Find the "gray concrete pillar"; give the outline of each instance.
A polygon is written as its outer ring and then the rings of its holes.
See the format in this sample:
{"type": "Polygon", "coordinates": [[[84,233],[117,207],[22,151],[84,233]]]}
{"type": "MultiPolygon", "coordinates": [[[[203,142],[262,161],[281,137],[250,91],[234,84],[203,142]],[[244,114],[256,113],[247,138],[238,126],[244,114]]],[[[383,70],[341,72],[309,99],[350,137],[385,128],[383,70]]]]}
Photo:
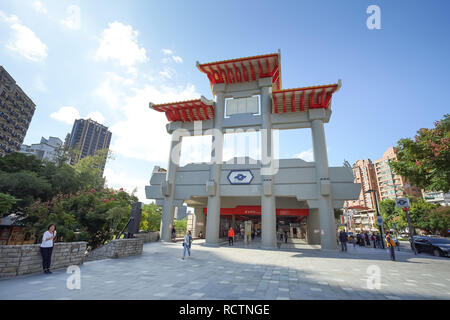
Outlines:
{"type": "Polygon", "coordinates": [[[273,147],[271,115],[272,103],[271,99],[272,87],[270,86],[263,86],[261,89],[261,112],[262,116],[261,145],[261,176],[262,180],[261,201],[261,247],[269,249],[276,248],[277,243],[276,236],[276,216],[275,197],[273,193],[273,173],[271,169],[273,166],[273,147]]]}
{"type": "Polygon", "coordinates": [[[309,213],[307,220],[306,239],[308,244],[312,244],[317,245],[321,244],[320,230],[320,226],[318,209],[311,209],[310,208],[309,213]]]}
{"type": "Polygon", "coordinates": [[[203,212],[203,208],[201,207],[195,207],[194,210],[196,225],[196,231],[195,236],[199,236],[198,235],[201,231],[204,236],[205,234],[205,216],[203,212]]]}
{"type": "Polygon", "coordinates": [[[175,184],[175,180],[176,174],[179,164],[181,148],[181,137],[175,131],[172,136],[169,159],[167,176],[166,177],[166,181],[162,184],[163,194],[165,194],[165,198],[164,203],[162,209],[162,217],[160,233],[160,241],[171,241],[171,229],[174,219],[175,207],[173,203],[174,199],[175,184]]]}
{"type": "Polygon", "coordinates": [[[211,162],[210,173],[210,178],[206,185],[208,195],[207,214],[206,237],[205,244],[211,246],[217,246],[219,238],[220,213],[221,203],[221,199],[220,180],[222,167],[223,145],[223,137],[222,124],[224,116],[224,106],[225,102],[224,93],[225,86],[220,87],[215,87],[216,97],[214,123],[214,130],[212,140],[211,162]]]}
{"type": "Polygon", "coordinates": [[[326,144],[323,121],[319,119],[311,121],[313,147],[316,171],[317,187],[319,206],[319,215],[321,238],[321,243],[322,249],[328,249],[333,250],[337,248],[336,237],[336,230],[334,214],[331,197],[331,187],[329,177],[326,144]]]}

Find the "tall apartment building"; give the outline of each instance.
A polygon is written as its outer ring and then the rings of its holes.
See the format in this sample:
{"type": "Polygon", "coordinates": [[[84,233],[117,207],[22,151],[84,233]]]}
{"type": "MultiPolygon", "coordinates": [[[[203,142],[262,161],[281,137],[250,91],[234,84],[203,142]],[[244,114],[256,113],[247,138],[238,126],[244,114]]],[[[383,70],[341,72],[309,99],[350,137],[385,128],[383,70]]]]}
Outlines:
{"type": "Polygon", "coordinates": [[[422,193],[420,189],[415,186],[411,186],[407,180],[403,177],[396,174],[390,169],[389,162],[391,160],[397,160],[397,149],[394,147],[389,147],[384,153],[382,158],[374,161],[376,175],[377,179],[379,194],[379,202],[388,199],[394,199],[398,197],[413,196],[417,197],[421,197],[422,193]]]}
{"type": "Polygon", "coordinates": [[[49,137],[49,140],[42,137],[39,144],[31,144],[30,146],[23,144],[20,150],[21,153],[34,155],[36,157],[41,160],[45,160],[53,162],[56,162],[57,152],[60,147],[62,147],[63,141],[56,137],[49,137]]]}
{"type": "Polygon", "coordinates": [[[345,207],[364,207],[372,210],[376,210],[376,201],[374,193],[364,193],[369,190],[374,190],[378,193],[378,187],[374,165],[370,159],[366,159],[364,160],[358,160],[353,164],[352,169],[355,183],[361,183],[361,191],[359,199],[351,201],[347,201],[345,207]]]}
{"type": "Polygon", "coordinates": [[[35,111],[35,105],[32,100],[28,97],[16,83],[14,79],[10,75],[1,65],[0,67],[0,156],[3,156],[9,153],[18,152],[20,149],[35,111]]]}
{"type": "MultiPolygon", "coordinates": [[[[97,150],[105,149],[109,149],[111,138],[111,133],[108,128],[90,119],[77,119],[74,123],[70,138],[65,140],[68,142],[68,149],[74,149],[79,151],[79,153],[76,157],[71,159],[71,164],[75,164],[84,157],[94,155],[97,150]]],[[[102,171],[104,168],[103,164],[102,171]]]]}

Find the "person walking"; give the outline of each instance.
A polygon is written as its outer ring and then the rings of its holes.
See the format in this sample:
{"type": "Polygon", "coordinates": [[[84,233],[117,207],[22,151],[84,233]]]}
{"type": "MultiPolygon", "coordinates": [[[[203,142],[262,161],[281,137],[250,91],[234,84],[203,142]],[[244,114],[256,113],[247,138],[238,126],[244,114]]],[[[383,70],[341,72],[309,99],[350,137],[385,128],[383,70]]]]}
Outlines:
{"type": "Polygon", "coordinates": [[[386,245],[388,249],[390,252],[390,256],[392,261],[395,261],[395,253],[394,248],[396,245],[390,234],[390,231],[386,231],[386,238],[385,236],[386,241],[386,245]]]}
{"type": "Polygon", "coordinates": [[[48,226],[48,230],[44,233],[40,247],[40,250],[43,261],[43,267],[44,273],[49,274],[53,273],[50,270],[52,252],[53,250],[54,242],[56,238],[56,233],[55,226],[56,225],[52,224],[48,226]]]}
{"type": "Polygon", "coordinates": [[[381,249],[382,247],[382,241],[381,236],[380,234],[376,234],[375,238],[376,236],[377,247],[381,249]]]}
{"type": "Polygon", "coordinates": [[[186,253],[187,250],[189,256],[191,255],[190,251],[192,240],[191,232],[189,230],[184,237],[183,246],[183,255],[182,259],[184,260],[186,253]]]}
{"type": "Polygon", "coordinates": [[[341,248],[342,252],[347,251],[347,245],[348,237],[346,232],[342,230],[341,230],[339,234],[339,240],[341,244],[341,248]]]}
{"type": "Polygon", "coordinates": [[[375,234],[373,233],[372,232],[371,238],[372,244],[373,242],[373,247],[376,248],[375,234]]]}
{"type": "Polygon", "coordinates": [[[173,225],[171,233],[172,239],[172,241],[175,241],[176,237],[176,229],[174,225],[173,225]]]}
{"type": "Polygon", "coordinates": [[[370,243],[369,236],[367,232],[367,230],[364,234],[364,237],[366,245],[370,247],[370,243]]]}
{"type": "Polygon", "coordinates": [[[233,229],[230,225],[228,232],[228,236],[229,246],[235,245],[234,244],[234,238],[235,234],[233,229]]]}

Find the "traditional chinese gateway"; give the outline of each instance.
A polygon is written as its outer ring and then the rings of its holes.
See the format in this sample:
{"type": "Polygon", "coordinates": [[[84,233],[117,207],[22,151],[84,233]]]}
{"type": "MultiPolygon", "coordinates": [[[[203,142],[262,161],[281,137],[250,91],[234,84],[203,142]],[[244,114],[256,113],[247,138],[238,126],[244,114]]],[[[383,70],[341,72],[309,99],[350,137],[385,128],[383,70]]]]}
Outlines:
{"type": "Polygon", "coordinates": [[[201,231],[205,236],[207,245],[216,246],[230,225],[234,227],[240,221],[249,220],[261,235],[261,248],[275,248],[277,244],[277,231],[288,230],[293,237],[303,237],[308,244],[320,244],[322,249],[336,249],[336,225],[333,208],[342,208],[345,200],[357,199],[360,193],[360,184],[353,183],[352,171],[345,167],[328,167],[328,162],[324,126],[330,119],[332,95],[341,88],[341,80],[334,84],[288,89],[282,89],[280,52],[265,55],[201,64],[197,62],[197,68],[208,76],[215,101],[201,97],[196,100],[159,104],[150,103],[150,109],[165,113],[168,121],[167,132],[172,135],[168,171],[155,167],[150,182],[150,186],[146,186],[146,198],[156,200],[156,204],[162,207],[161,240],[170,242],[172,225],[176,208],[180,208],[185,204],[194,208],[193,231],[196,237],[201,231]],[[273,159],[273,130],[284,130],[310,127],[312,135],[314,162],[307,162],[300,159],[273,159]],[[260,132],[261,160],[234,158],[222,163],[223,147],[223,135],[234,129],[246,130],[252,129],[260,132]],[[182,136],[212,135],[211,163],[192,163],[179,167],[182,136]]]}

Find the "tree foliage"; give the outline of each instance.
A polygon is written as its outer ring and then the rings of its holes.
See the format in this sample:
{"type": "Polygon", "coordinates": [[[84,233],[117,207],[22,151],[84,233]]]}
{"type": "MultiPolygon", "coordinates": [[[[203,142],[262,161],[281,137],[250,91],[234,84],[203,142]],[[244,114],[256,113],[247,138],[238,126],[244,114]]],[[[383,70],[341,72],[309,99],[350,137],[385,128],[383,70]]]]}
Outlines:
{"type": "MultiPolygon", "coordinates": [[[[410,198],[411,207],[410,208],[410,218],[412,227],[421,229],[431,234],[439,233],[445,236],[450,226],[450,208],[436,204],[429,203],[421,198],[410,198]]],[[[398,230],[405,230],[408,226],[406,212],[400,209],[395,207],[395,200],[385,200],[380,203],[380,211],[383,218],[383,222],[384,228],[394,229],[394,222],[398,230]]]]}
{"type": "Polygon", "coordinates": [[[426,190],[448,192],[450,189],[450,114],[446,114],[442,120],[435,122],[435,127],[432,129],[421,128],[417,133],[414,140],[407,138],[399,140],[397,146],[398,152],[397,156],[399,160],[390,162],[391,166],[396,173],[407,178],[411,183],[420,187],[426,190]]]}
{"type": "Polygon", "coordinates": [[[14,197],[8,194],[2,193],[0,193],[0,217],[9,214],[10,211],[12,207],[19,199],[17,199],[14,197]]]}
{"type": "Polygon", "coordinates": [[[35,234],[35,238],[39,240],[48,225],[52,223],[56,225],[58,240],[67,242],[74,241],[87,241],[91,247],[95,248],[114,238],[114,237],[125,225],[128,220],[132,202],[139,200],[134,196],[130,195],[123,191],[117,191],[110,189],[98,190],[92,189],[88,191],[79,191],[75,194],[58,195],[46,202],[36,201],[31,207],[27,208],[27,216],[24,221],[28,229],[35,234]]]}
{"type": "Polygon", "coordinates": [[[150,204],[144,204],[142,208],[142,215],[141,220],[140,229],[146,231],[159,231],[161,222],[162,212],[161,207],[157,206],[154,202],[150,204]]]}

